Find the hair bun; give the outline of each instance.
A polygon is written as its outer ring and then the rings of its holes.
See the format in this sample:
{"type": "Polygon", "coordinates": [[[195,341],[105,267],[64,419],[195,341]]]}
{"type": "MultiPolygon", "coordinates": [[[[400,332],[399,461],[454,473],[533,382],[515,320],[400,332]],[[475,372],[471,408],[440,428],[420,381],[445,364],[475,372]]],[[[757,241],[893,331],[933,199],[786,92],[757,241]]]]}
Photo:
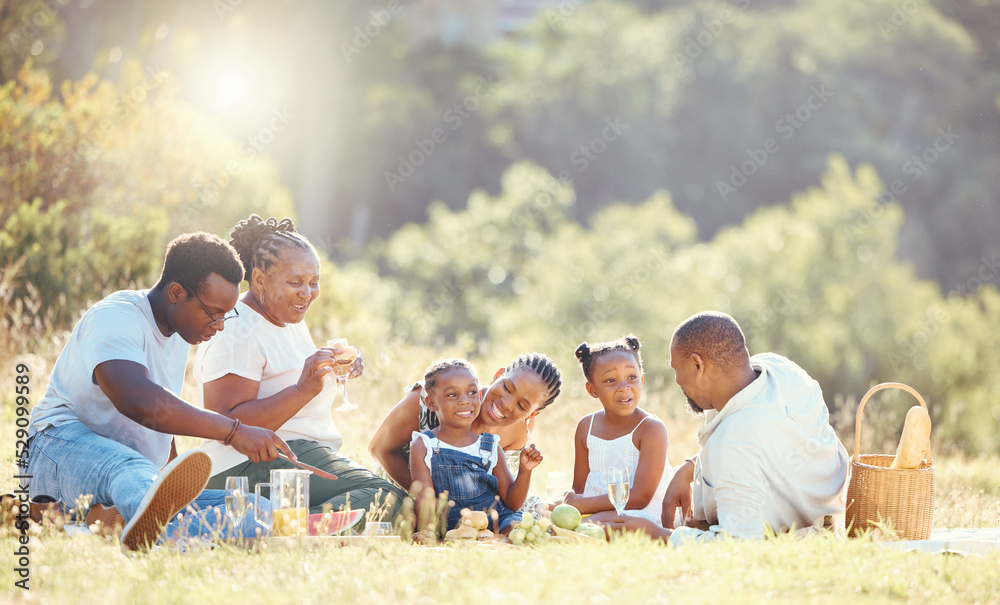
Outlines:
{"type": "Polygon", "coordinates": [[[274,217],[268,218],[268,226],[271,227],[272,231],[281,232],[296,233],[295,227],[292,219],[286,217],[280,221],[277,221],[274,217]]]}
{"type": "Polygon", "coordinates": [[[590,348],[588,343],[584,342],[585,343],[580,344],[576,350],[575,355],[578,360],[582,360],[590,355],[590,348]]]}
{"type": "Polygon", "coordinates": [[[641,344],[637,338],[633,335],[629,335],[623,338],[626,343],[633,351],[637,352],[641,349],[641,344]]]}

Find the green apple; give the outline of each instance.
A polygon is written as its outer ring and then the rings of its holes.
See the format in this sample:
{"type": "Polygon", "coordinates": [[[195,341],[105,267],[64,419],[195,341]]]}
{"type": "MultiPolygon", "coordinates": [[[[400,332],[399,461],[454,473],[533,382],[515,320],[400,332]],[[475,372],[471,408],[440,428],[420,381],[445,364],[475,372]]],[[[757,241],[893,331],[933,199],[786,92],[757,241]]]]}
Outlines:
{"type": "Polygon", "coordinates": [[[562,529],[573,530],[582,523],[582,516],[579,510],[573,506],[568,504],[560,504],[553,509],[551,517],[551,522],[562,529]]]}
{"type": "Polygon", "coordinates": [[[573,530],[596,539],[602,540],[606,540],[606,534],[604,529],[601,525],[587,522],[589,523],[582,523],[573,530]]]}

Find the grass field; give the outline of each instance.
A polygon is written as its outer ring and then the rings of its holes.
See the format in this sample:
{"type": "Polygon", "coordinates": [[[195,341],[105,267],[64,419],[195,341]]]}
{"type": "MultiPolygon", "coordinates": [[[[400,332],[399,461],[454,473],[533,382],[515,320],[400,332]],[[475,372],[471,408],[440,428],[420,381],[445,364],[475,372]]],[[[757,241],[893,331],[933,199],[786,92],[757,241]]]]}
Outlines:
{"type": "MultiPolygon", "coordinates": [[[[821,603],[879,603],[896,600],[919,603],[991,603],[1000,600],[1000,553],[981,558],[896,552],[867,540],[843,541],[821,535],[799,539],[786,536],[763,542],[722,542],[673,550],[634,535],[609,544],[555,545],[528,548],[501,546],[422,547],[399,544],[336,548],[318,547],[275,548],[252,554],[229,547],[180,554],[163,551],[132,558],[120,555],[115,545],[98,538],[49,538],[30,542],[30,592],[14,588],[13,563],[2,566],[0,600],[53,603],[422,603],[527,602],[550,603],[729,603],[758,602],[821,603]]],[[[11,538],[0,541],[7,554],[16,546],[11,538]]]]}
{"type": "MultiPolygon", "coordinates": [[[[841,540],[828,536],[786,537],[760,542],[727,541],[674,549],[631,535],[609,544],[554,545],[526,548],[495,544],[431,547],[384,543],[339,548],[315,544],[250,552],[225,545],[181,554],[165,550],[131,558],[121,555],[114,541],[92,537],[68,538],[61,534],[33,537],[29,543],[30,591],[16,588],[17,535],[0,529],[4,564],[0,569],[0,602],[85,603],[433,603],[516,602],[596,604],[699,602],[881,603],[891,601],[950,603],[1000,603],[1000,551],[985,558],[901,553],[869,539],[841,540]]],[[[1000,468],[995,459],[970,459],[954,456],[936,456],[937,504],[934,527],[1000,527],[1000,468]]],[[[578,418],[597,408],[570,375],[559,401],[539,416],[533,439],[546,457],[531,481],[533,490],[544,494],[546,472],[556,470],[572,475],[572,433],[578,418]]],[[[335,417],[346,438],[345,451],[363,464],[372,464],[366,449],[368,437],[414,376],[373,375],[379,379],[354,381],[351,396],[362,408],[335,417]]],[[[674,464],[695,451],[694,434],[702,420],[682,412],[675,386],[647,385],[646,406],[666,421],[671,440],[667,455],[674,464]]],[[[13,491],[13,448],[5,448],[0,466],[0,492],[13,491]]],[[[14,433],[12,407],[4,406],[0,426],[6,444],[14,433]]],[[[195,445],[195,440],[181,440],[181,450],[195,445]]],[[[410,361],[407,366],[422,367],[423,359],[410,361]]]]}

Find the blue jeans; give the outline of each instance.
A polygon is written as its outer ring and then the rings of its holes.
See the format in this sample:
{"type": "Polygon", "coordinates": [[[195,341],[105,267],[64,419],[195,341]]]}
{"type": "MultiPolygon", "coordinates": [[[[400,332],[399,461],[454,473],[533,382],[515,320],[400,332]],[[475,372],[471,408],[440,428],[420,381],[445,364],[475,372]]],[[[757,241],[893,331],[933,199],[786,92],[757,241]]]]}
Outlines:
{"type": "MultiPolygon", "coordinates": [[[[160,471],[152,462],[134,450],[111,439],[98,435],[82,422],[73,422],[57,427],[51,427],[34,435],[29,451],[29,464],[26,474],[32,477],[21,482],[28,484],[29,497],[45,494],[63,502],[64,511],[74,508],[78,496],[86,494],[93,495],[92,504],[114,505],[128,524],[160,471]]],[[[166,536],[189,535],[210,535],[220,531],[225,538],[234,535],[225,519],[224,490],[205,490],[184,512],[184,518],[179,523],[175,517],[166,528],[166,536]],[[195,519],[190,518],[188,513],[195,513],[195,519]],[[218,512],[212,511],[210,507],[218,507],[218,512]]],[[[241,525],[237,534],[244,537],[255,537],[257,527],[251,510],[241,525]]]]}

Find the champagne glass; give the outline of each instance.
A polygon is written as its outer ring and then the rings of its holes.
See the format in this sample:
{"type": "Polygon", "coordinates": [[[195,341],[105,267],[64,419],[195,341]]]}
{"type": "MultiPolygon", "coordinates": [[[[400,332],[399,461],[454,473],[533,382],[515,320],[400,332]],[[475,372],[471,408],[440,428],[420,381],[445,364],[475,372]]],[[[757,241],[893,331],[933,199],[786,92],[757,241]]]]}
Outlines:
{"type": "Polygon", "coordinates": [[[546,476],[546,495],[549,502],[558,500],[564,497],[566,489],[566,477],[565,473],[558,471],[551,471],[546,476]]]}
{"type": "Polygon", "coordinates": [[[627,468],[619,466],[613,466],[608,468],[607,473],[608,494],[610,500],[619,516],[622,515],[629,498],[630,482],[629,474],[627,468]]]}
{"type": "Polygon", "coordinates": [[[233,530],[235,536],[240,534],[240,527],[249,510],[249,487],[248,478],[244,476],[232,476],[226,478],[225,485],[225,499],[226,513],[233,525],[233,530]]]}
{"type": "Polygon", "coordinates": [[[357,350],[349,345],[347,337],[327,340],[327,346],[339,348],[343,351],[343,357],[336,359],[333,372],[342,389],[343,397],[343,402],[335,411],[350,411],[358,408],[358,406],[350,402],[346,388],[347,376],[350,371],[350,367],[357,355],[357,350]]]}

